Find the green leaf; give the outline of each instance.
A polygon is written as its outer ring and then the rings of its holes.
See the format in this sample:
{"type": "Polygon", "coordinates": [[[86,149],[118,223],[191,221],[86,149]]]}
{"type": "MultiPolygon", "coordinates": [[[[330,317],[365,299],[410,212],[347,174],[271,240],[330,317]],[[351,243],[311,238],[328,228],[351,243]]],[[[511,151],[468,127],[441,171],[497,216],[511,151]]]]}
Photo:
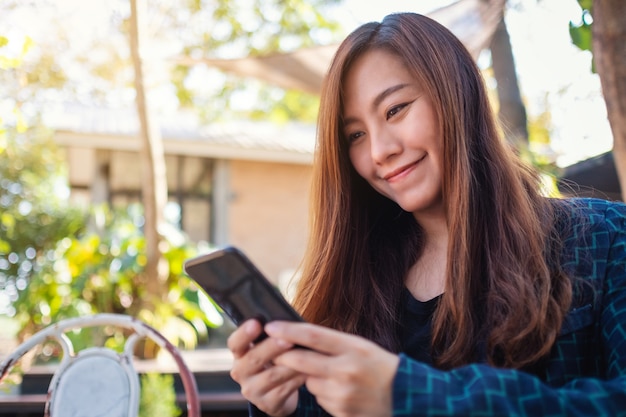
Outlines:
{"type": "Polygon", "coordinates": [[[153,372],[149,372],[141,376],[141,392],[139,417],[151,417],[155,416],[166,417],[175,417],[181,415],[182,411],[178,407],[176,403],[176,394],[174,388],[174,377],[170,374],[158,374],[153,372]]]}
{"type": "Polygon", "coordinates": [[[591,11],[592,7],[593,0],[578,0],[578,2],[580,6],[583,10],[587,10],[591,11]]]}
{"type": "Polygon", "coordinates": [[[571,22],[569,24],[569,30],[572,41],[579,49],[588,51],[592,51],[592,32],[591,25],[584,24],[577,26],[571,22]]]}

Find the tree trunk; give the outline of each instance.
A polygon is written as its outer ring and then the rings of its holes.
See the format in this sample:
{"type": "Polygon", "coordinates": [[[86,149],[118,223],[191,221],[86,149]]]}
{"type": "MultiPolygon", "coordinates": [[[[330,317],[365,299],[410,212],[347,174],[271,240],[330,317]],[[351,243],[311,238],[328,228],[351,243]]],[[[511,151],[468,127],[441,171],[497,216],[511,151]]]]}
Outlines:
{"type": "Polygon", "coordinates": [[[593,0],[593,55],[595,66],[601,82],[603,96],[606,104],[609,123],[613,134],[613,154],[620,185],[622,200],[626,199],[626,0],[593,0]]]}
{"type": "Polygon", "coordinates": [[[507,141],[516,147],[528,145],[528,140],[527,117],[526,110],[521,98],[513,55],[511,46],[510,39],[504,18],[502,18],[499,23],[493,35],[490,46],[494,76],[497,82],[497,90],[499,105],[498,117],[503,129],[507,141]]]}
{"type": "Polygon", "coordinates": [[[140,135],[142,140],[141,157],[142,175],[141,182],[145,221],[144,228],[147,261],[143,278],[149,294],[157,299],[164,299],[167,290],[163,284],[167,277],[167,268],[160,249],[161,237],[159,231],[159,226],[163,221],[163,213],[167,198],[167,185],[165,171],[165,160],[160,130],[151,116],[145,83],[143,58],[141,53],[143,48],[143,34],[142,19],[145,18],[146,4],[145,0],[131,0],[130,50],[133,62],[135,77],[136,104],[140,125],[140,135]]]}

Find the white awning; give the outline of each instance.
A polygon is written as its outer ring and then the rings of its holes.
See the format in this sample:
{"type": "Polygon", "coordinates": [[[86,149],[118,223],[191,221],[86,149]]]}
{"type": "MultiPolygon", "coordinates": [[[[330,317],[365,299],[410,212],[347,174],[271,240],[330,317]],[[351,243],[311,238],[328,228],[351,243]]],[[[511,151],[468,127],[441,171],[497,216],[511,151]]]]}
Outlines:
{"type": "MultiPolygon", "coordinates": [[[[324,76],[338,45],[334,44],[301,49],[294,52],[236,59],[225,59],[178,57],[173,61],[178,64],[189,66],[203,64],[209,66],[244,77],[252,77],[286,89],[294,89],[315,94],[319,94],[324,76]]],[[[481,51],[487,48],[494,32],[504,12],[505,0],[460,0],[456,2],[426,14],[451,30],[464,44],[476,60],[481,51]]]]}

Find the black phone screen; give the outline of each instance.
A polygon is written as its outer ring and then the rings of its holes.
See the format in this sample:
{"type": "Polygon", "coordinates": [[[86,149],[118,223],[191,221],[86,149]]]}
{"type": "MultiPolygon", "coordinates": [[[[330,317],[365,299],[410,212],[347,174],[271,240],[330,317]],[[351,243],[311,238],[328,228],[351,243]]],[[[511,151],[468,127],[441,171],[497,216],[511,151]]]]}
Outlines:
{"type": "Polygon", "coordinates": [[[284,298],[277,289],[253,264],[241,251],[236,248],[230,246],[186,261],[184,265],[185,272],[219,305],[235,324],[239,325],[248,319],[255,318],[263,324],[273,320],[304,321],[300,316],[284,298]]]}

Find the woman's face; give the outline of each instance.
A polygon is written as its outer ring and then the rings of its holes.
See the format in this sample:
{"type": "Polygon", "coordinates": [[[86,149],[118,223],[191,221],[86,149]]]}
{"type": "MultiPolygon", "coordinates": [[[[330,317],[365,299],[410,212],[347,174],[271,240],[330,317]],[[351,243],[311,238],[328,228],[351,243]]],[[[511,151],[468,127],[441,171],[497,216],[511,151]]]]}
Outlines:
{"type": "Polygon", "coordinates": [[[424,94],[423,90],[398,57],[384,50],[372,50],[365,53],[354,62],[347,73],[344,84],[343,131],[345,139],[349,142],[349,157],[357,172],[377,191],[395,202],[405,210],[417,216],[421,213],[438,212],[442,211],[442,154],[443,142],[429,97],[424,94]]]}

